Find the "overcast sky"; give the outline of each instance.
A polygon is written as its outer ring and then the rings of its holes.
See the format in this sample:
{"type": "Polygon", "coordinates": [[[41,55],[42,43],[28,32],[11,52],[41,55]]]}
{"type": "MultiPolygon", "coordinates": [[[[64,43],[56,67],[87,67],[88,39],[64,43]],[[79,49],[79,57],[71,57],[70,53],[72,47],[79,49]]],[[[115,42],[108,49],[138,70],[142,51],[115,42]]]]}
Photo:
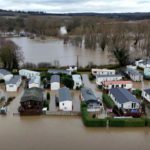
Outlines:
{"type": "Polygon", "coordinates": [[[103,13],[122,12],[149,12],[150,10],[150,0],[0,0],[0,9],[4,9],[9,10],[9,9],[14,10],[22,10],[29,11],[27,10],[34,11],[42,11],[52,13],[59,13],[78,12],[96,12],[103,13]]]}

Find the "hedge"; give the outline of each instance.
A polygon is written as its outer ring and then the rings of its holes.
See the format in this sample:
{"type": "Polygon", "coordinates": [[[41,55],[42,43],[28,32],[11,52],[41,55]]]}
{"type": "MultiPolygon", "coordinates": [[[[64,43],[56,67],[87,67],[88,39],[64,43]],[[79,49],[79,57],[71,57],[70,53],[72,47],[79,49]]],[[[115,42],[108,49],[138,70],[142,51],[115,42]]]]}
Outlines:
{"type": "Polygon", "coordinates": [[[115,104],[109,95],[105,94],[102,95],[103,102],[107,107],[108,108],[114,108],[115,104]]]}
{"type": "Polygon", "coordinates": [[[109,126],[112,127],[144,127],[145,125],[145,119],[141,118],[110,118],[109,121],[109,126]]]}
{"type": "Polygon", "coordinates": [[[150,118],[145,118],[145,126],[146,126],[150,127],[150,118]]]}
{"type": "Polygon", "coordinates": [[[137,97],[141,98],[142,92],[142,90],[138,89],[136,89],[131,92],[137,97]]]}
{"type": "Polygon", "coordinates": [[[87,111],[87,107],[85,103],[84,105],[83,102],[81,105],[82,119],[85,126],[90,127],[106,127],[107,123],[107,119],[100,119],[90,118],[87,111]]]}

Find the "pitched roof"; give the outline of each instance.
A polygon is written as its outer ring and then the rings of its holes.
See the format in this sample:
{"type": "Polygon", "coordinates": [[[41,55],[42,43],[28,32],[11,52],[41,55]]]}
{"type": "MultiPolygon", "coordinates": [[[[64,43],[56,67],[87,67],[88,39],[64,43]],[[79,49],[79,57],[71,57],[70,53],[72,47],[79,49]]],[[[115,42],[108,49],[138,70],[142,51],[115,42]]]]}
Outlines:
{"type": "Polygon", "coordinates": [[[127,68],[126,70],[129,74],[141,76],[143,75],[137,70],[129,68],[127,68]]]}
{"type": "Polygon", "coordinates": [[[146,89],[144,90],[149,96],[150,94],[150,89],[146,89]]]}
{"type": "Polygon", "coordinates": [[[132,84],[132,81],[125,81],[121,80],[123,81],[107,81],[101,82],[104,84],[102,85],[108,86],[106,85],[111,85],[118,84],[116,85],[121,84],[132,84]]]}
{"type": "Polygon", "coordinates": [[[7,75],[12,74],[10,72],[4,69],[0,69],[0,74],[5,75],[7,75]]]}
{"type": "Polygon", "coordinates": [[[43,90],[39,88],[33,87],[35,88],[26,89],[21,99],[21,102],[30,101],[30,100],[35,101],[43,101],[43,90]]]}
{"type": "Polygon", "coordinates": [[[60,88],[58,91],[59,97],[59,102],[68,101],[72,101],[72,98],[71,93],[69,89],[65,87],[62,87],[64,88],[60,88]]]}
{"type": "Polygon", "coordinates": [[[10,80],[5,83],[7,84],[16,84],[21,78],[22,77],[18,75],[14,75],[16,76],[13,76],[10,80]]]}
{"type": "Polygon", "coordinates": [[[41,79],[40,76],[34,76],[33,78],[32,76],[29,82],[29,84],[30,84],[34,83],[39,84],[41,79]]]}
{"type": "Polygon", "coordinates": [[[96,75],[96,77],[100,78],[101,77],[122,77],[122,75],[118,74],[105,75],[98,75],[100,74],[96,75]]]}
{"type": "Polygon", "coordinates": [[[81,88],[81,93],[83,97],[86,102],[89,101],[93,100],[91,101],[97,101],[97,99],[95,95],[92,90],[93,89],[87,88],[83,87],[85,88],[81,88]]]}
{"type": "Polygon", "coordinates": [[[139,102],[136,98],[136,97],[132,95],[129,91],[123,88],[112,88],[114,89],[110,89],[110,93],[117,99],[115,100],[121,104],[132,101],[132,102],[139,103],[139,102]]]}
{"type": "Polygon", "coordinates": [[[81,82],[82,82],[81,77],[82,76],[78,74],[74,74],[73,76],[72,74],[72,78],[74,81],[81,82]]]}
{"type": "Polygon", "coordinates": [[[49,68],[48,73],[55,74],[68,74],[69,76],[70,72],[71,71],[66,70],[63,70],[59,69],[61,70],[50,69],[49,68]]]}
{"type": "Polygon", "coordinates": [[[52,75],[51,78],[51,83],[56,82],[60,83],[60,76],[58,75],[52,75]]]}

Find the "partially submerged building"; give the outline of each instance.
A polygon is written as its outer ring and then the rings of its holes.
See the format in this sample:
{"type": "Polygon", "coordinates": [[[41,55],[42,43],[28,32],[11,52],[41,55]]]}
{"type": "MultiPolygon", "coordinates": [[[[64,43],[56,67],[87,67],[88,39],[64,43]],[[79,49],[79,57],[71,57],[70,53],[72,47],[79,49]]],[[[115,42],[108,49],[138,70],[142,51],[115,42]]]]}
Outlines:
{"type": "Polygon", "coordinates": [[[39,88],[37,88],[33,87],[35,88],[26,89],[24,92],[23,96],[21,97],[20,104],[21,105],[18,110],[21,113],[19,114],[28,115],[35,115],[42,114],[42,112],[44,101],[43,94],[43,90],[39,88]]]}
{"type": "Polygon", "coordinates": [[[107,69],[102,69],[92,68],[91,73],[92,71],[92,75],[96,76],[97,75],[115,75],[116,73],[116,71],[115,70],[107,69]]]}
{"type": "Polygon", "coordinates": [[[29,79],[32,77],[39,76],[40,76],[40,72],[29,70],[25,69],[21,69],[20,71],[19,69],[19,75],[23,77],[25,77],[29,79]]]}
{"type": "Polygon", "coordinates": [[[0,79],[4,80],[5,81],[9,81],[13,76],[13,74],[12,74],[8,71],[5,69],[0,69],[0,79]]]}
{"type": "Polygon", "coordinates": [[[21,76],[17,75],[16,75],[14,76],[10,79],[10,80],[6,82],[6,91],[11,92],[16,92],[19,88],[22,82],[21,76]]]}
{"type": "Polygon", "coordinates": [[[118,108],[122,108],[128,110],[128,109],[130,110],[134,109],[138,109],[140,108],[140,104],[139,100],[137,100],[135,96],[130,93],[127,89],[121,88],[113,88],[109,90],[109,94],[112,99],[117,106],[118,108]]]}
{"type": "Polygon", "coordinates": [[[34,76],[30,78],[28,85],[29,88],[31,88],[35,87],[40,88],[41,84],[41,77],[39,76],[34,76]]]}
{"type": "Polygon", "coordinates": [[[49,68],[48,73],[53,74],[64,74],[71,75],[71,71],[67,70],[55,69],[50,69],[49,68]]]}
{"type": "Polygon", "coordinates": [[[51,90],[56,90],[60,89],[60,76],[58,75],[52,75],[51,78],[50,82],[51,88],[51,90]]]}
{"type": "Polygon", "coordinates": [[[74,89],[81,88],[83,84],[81,77],[82,76],[78,74],[74,74],[73,76],[72,74],[72,78],[74,82],[73,90],[74,89]]]}
{"type": "Polygon", "coordinates": [[[87,111],[90,112],[97,112],[101,110],[102,108],[103,110],[103,105],[101,101],[98,99],[90,88],[85,88],[85,87],[81,89],[81,100],[87,104],[87,111]]]}
{"type": "Polygon", "coordinates": [[[145,89],[144,91],[143,89],[142,96],[143,98],[149,102],[150,102],[150,89],[145,89]]]}
{"type": "Polygon", "coordinates": [[[66,111],[72,111],[73,108],[72,99],[71,93],[69,89],[65,87],[61,88],[58,90],[58,96],[59,106],[59,110],[66,111]]]}

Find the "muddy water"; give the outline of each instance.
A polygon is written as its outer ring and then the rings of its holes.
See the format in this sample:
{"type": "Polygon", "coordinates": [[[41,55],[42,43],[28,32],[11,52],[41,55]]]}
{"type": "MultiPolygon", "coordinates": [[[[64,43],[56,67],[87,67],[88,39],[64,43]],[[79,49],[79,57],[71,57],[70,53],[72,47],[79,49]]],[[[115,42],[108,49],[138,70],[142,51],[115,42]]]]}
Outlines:
{"type": "Polygon", "coordinates": [[[113,150],[118,149],[125,150],[129,149],[136,150],[149,150],[150,144],[150,128],[88,128],[84,127],[80,118],[76,117],[47,117],[25,117],[11,116],[6,117],[0,117],[0,149],[3,150],[46,150],[50,149],[55,150],[60,150],[58,149],[67,150],[107,150],[111,149],[113,150]]]}
{"type": "Polygon", "coordinates": [[[93,62],[95,64],[99,65],[103,64],[107,64],[109,63],[108,56],[107,52],[103,52],[100,50],[93,50],[81,48],[78,48],[70,44],[66,45],[63,44],[63,40],[55,39],[48,39],[43,41],[41,40],[35,40],[31,39],[24,37],[26,38],[11,38],[15,43],[20,46],[23,52],[24,52],[25,62],[31,62],[35,63],[44,62],[49,62],[53,64],[54,64],[54,61],[58,60],[61,66],[72,65],[76,65],[77,61],[77,54],[79,59],[79,64],[80,66],[84,66],[88,64],[89,62],[93,62]]]}

